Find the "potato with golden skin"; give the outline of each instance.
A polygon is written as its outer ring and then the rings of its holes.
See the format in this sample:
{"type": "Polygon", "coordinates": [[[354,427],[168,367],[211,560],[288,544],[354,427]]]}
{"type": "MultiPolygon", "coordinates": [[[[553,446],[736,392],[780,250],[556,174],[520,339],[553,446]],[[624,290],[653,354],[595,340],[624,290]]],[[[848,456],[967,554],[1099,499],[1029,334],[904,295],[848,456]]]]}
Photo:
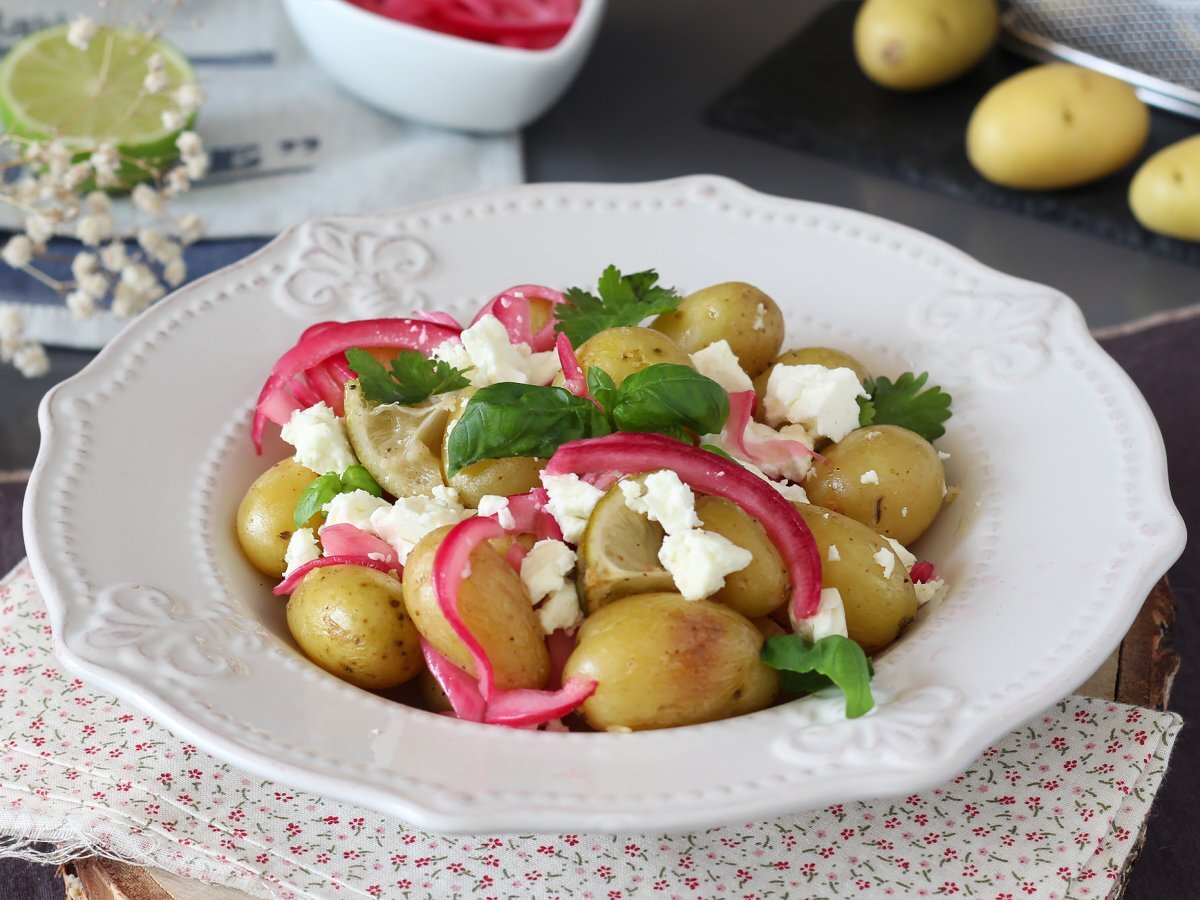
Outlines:
{"type": "MultiPolygon", "coordinates": [[[[576,350],[576,356],[585,376],[592,366],[596,366],[612,377],[617,387],[630,375],[656,364],[674,364],[695,368],[687,354],[671,339],[658,331],[638,326],[606,328],[582,343],[576,350]]],[[[555,377],[554,385],[562,386],[563,380],[561,374],[555,377]]]]}
{"type": "Polygon", "coordinates": [[[391,688],[410,680],[422,670],[423,662],[418,633],[404,605],[400,580],[365,566],[339,565],[311,569],[290,596],[286,609],[289,630],[305,655],[323,669],[352,684],[369,689],[391,688]]]}
{"type": "Polygon", "coordinates": [[[1157,151],[1139,167],[1129,187],[1129,203],[1134,216],[1143,227],[1168,236],[1191,241],[1200,241],[1200,135],[1195,135],[1157,151]]]}
{"type": "MultiPolygon", "coordinates": [[[[264,574],[277,578],[281,577],[286,568],[285,555],[291,536],[296,529],[294,514],[297,503],[312,481],[318,477],[316,473],[288,458],[271,467],[254,481],[240,502],[236,515],[236,532],[238,540],[248,560],[264,574]]],[[[306,525],[313,528],[322,518],[318,513],[306,525]]]]}
{"type": "Polygon", "coordinates": [[[942,507],[946,487],[943,463],[930,443],[912,431],[893,425],[873,425],[857,429],[838,442],[822,450],[823,460],[815,460],[804,485],[811,502],[855,519],[881,534],[907,544],[917,540],[935,520],[942,507]]]}
{"type": "Polygon", "coordinates": [[[778,691],[778,673],[759,659],[764,637],[749,620],[723,605],[706,600],[688,601],[675,592],[626,596],[608,604],[585,620],[578,633],[578,644],[565,665],[564,678],[575,676],[596,680],[597,690],[581,705],[580,712],[589,725],[596,729],[641,730],[674,727],[718,720],[759,710],[771,704],[778,691]]]}
{"type": "Polygon", "coordinates": [[[914,587],[904,567],[884,538],[857,521],[814,505],[794,504],[812,533],[819,551],[822,568],[822,587],[839,589],[844,606],[849,637],[859,643],[867,653],[878,653],[894,641],[915,615],[918,605],[914,587]]]}
{"type": "Polygon", "coordinates": [[[855,22],[853,38],[855,57],[864,74],[882,87],[900,91],[922,90],[954,80],[975,66],[987,53],[997,37],[999,16],[995,0],[867,0],[860,9],[855,22]]]}
{"type": "MultiPolygon", "coordinates": [[[[550,667],[543,634],[534,611],[528,591],[517,573],[490,544],[484,543],[474,549],[469,559],[470,573],[462,582],[458,602],[459,615],[488,655],[494,671],[496,687],[503,689],[543,688],[548,680],[550,667]]],[[[433,584],[432,569],[437,550],[453,526],[445,526],[431,532],[418,542],[408,557],[403,576],[403,596],[417,630],[434,648],[451,662],[470,674],[477,675],[471,655],[443,614],[433,584]]]]}
{"type": "Polygon", "coordinates": [[[761,524],[734,502],[720,497],[706,495],[698,497],[695,504],[696,511],[705,529],[719,534],[752,553],[753,559],[749,566],[725,576],[723,587],[707,599],[726,605],[749,619],[766,615],[783,605],[790,592],[790,580],[782,558],[761,524]]]}
{"type": "Polygon", "coordinates": [[[783,314],[773,299],[758,288],[742,282],[726,282],[701,289],[683,298],[675,310],[661,314],[653,321],[651,327],[672,338],[685,353],[691,354],[721,340],[726,340],[741,366],[752,378],[764,370],[781,350],[784,334],[783,314]]]}

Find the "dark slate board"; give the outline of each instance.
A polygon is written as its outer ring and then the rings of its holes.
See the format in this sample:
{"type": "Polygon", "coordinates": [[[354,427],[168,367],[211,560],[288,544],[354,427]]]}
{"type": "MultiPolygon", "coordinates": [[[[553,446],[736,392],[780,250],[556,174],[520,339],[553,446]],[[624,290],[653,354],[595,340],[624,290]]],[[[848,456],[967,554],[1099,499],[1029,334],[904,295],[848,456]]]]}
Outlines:
{"type": "MultiPolygon", "coordinates": [[[[860,3],[837,2],[755,68],[710,107],[705,115],[710,124],[855,166],[966,201],[1024,214],[1170,259],[1200,264],[1200,245],[1158,236],[1141,227],[1128,210],[1126,192],[1136,164],[1099,183],[1066,191],[1022,192],[1000,187],[983,180],[968,163],[965,153],[965,128],[976,103],[993,85],[1030,64],[1026,60],[998,48],[977,68],[958,82],[925,92],[905,93],[890,92],[870,82],[859,70],[852,52],[852,28],[860,3]]],[[[1149,141],[1141,159],[1171,143],[1200,131],[1199,123],[1154,110],[1149,141]]]]}

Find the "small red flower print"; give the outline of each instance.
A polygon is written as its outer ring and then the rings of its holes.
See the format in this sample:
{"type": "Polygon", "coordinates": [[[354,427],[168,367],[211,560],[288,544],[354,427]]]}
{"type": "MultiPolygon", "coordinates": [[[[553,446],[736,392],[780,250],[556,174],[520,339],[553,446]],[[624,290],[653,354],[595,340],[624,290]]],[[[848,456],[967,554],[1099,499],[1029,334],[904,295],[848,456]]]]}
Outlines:
{"type": "Polygon", "coordinates": [[[690,856],[684,856],[679,859],[677,864],[679,868],[686,869],[691,869],[694,865],[694,859],[690,856]]]}
{"type": "Polygon", "coordinates": [[[622,900],[623,896],[623,892],[620,890],[613,890],[608,892],[607,896],[608,900],[622,900]]]}
{"type": "Polygon", "coordinates": [[[997,895],[996,900],[1014,900],[1013,894],[1005,892],[997,895]]]}
{"type": "Polygon", "coordinates": [[[684,884],[690,889],[694,891],[699,887],[700,883],[699,879],[693,876],[684,877],[684,884]]]}
{"type": "Polygon", "coordinates": [[[607,879],[612,877],[613,871],[609,866],[603,865],[596,868],[596,874],[598,877],[607,879]]]}
{"type": "Polygon", "coordinates": [[[531,883],[540,880],[543,876],[542,872],[534,870],[536,871],[529,871],[525,873],[525,879],[531,883]]]}
{"type": "Polygon", "coordinates": [[[925,835],[922,840],[928,846],[932,846],[940,841],[940,835],[935,832],[930,832],[925,835]]]}
{"type": "Polygon", "coordinates": [[[958,859],[958,852],[955,848],[951,847],[946,847],[943,852],[943,857],[946,859],[958,859]]]}
{"type": "Polygon", "coordinates": [[[1087,722],[1091,718],[1091,714],[1086,710],[1077,710],[1074,715],[1075,722],[1087,722]]]}
{"type": "Polygon", "coordinates": [[[827,859],[835,855],[836,851],[835,847],[831,846],[821,848],[818,852],[822,858],[827,859]]]}
{"type": "Polygon", "coordinates": [[[303,853],[305,849],[302,845],[294,845],[289,847],[289,851],[294,855],[299,855],[303,853]]]}
{"type": "Polygon", "coordinates": [[[962,871],[962,876],[965,878],[973,878],[978,875],[979,871],[978,867],[973,864],[966,864],[962,871]]]}
{"type": "Polygon", "coordinates": [[[871,888],[872,884],[869,880],[865,879],[857,879],[854,883],[857,888],[861,891],[865,891],[871,888]]]}
{"type": "MultiPolygon", "coordinates": [[[[501,839],[493,837],[484,841],[480,848],[481,849],[499,849],[503,844],[501,839]]],[[[411,837],[414,842],[416,837],[411,837]]]]}
{"type": "Polygon", "coordinates": [[[378,897],[382,895],[383,891],[381,886],[376,884],[377,885],[371,885],[366,888],[366,892],[370,895],[374,897],[378,897]]]}
{"type": "Polygon", "coordinates": [[[170,786],[173,780],[173,779],[170,773],[161,773],[157,776],[157,780],[165,786],[170,786]]]}
{"type": "Polygon", "coordinates": [[[1022,776],[1016,769],[1006,769],[1003,776],[1012,784],[1014,784],[1020,780],[1022,776]]]}
{"type": "Polygon", "coordinates": [[[240,808],[231,809],[227,816],[229,819],[236,822],[244,820],[244,811],[240,808]]]}
{"type": "Polygon", "coordinates": [[[552,845],[540,845],[537,849],[537,853],[544,855],[554,855],[556,852],[556,848],[552,845]]]}
{"type": "Polygon", "coordinates": [[[1073,759],[1069,759],[1064,761],[1063,765],[1063,769],[1068,772],[1072,771],[1077,768],[1079,764],[1077,760],[1073,759]]]}
{"type": "Polygon", "coordinates": [[[406,863],[408,858],[407,854],[394,854],[390,857],[390,861],[395,867],[406,863]]]}
{"type": "Polygon", "coordinates": [[[944,882],[938,889],[936,893],[946,895],[951,895],[959,893],[960,890],[958,886],[955,882],[944,882]]]}
{"type": "Polygon", "coordinates": [[[1005,846],[1010,847],[1014,845],[1015,839],[1012,835],[1008,834],[1003,834],[1000,838],[1001,843],[1005,846]]]}
{"type": "Polygon", "coordinates": [[[845,828],[839,834],[844,841],[848,841],[857,836],[857,830],[850,828],[845,828]]]}
{"type": "Polygon", "coordinates": [[[786,848],[791,849],[795,847],[797,843],[797,838],[793,835],[789,833],[784,835],[782,838],[782,842],[786,848]]]}
{"type": "Polygon", "coordinates": [[[348,824],[351,829],[360,829],[364,827],[365,821],[363,817],[357,817],[350,820],[348,824]]]}
{"type": "Polygon", "coordinates": [[[720,839],[720,843],[724,846],[728,848],[733,848],[739,846],[741,842],[738,840],[731,838],[726,837],[720,839]]]}
{"type": "MultiPolygon", "coordinates": [[[[414,867],[423,868],[429,866],[432,861],[432,857],[422,857],[414,859],[414,867]]],[[[358,854],[356,851],[347,851],[350,852],[354,852],[356,858],[358,854]]]]}
{"type": "Polygon", "coordinates": [[[1106,747],[1106,752],[1110,754],[1117,752],[1123,748],[1123,744],[1118,741],[1111,741],[1106,747]]]}
{"type": "Polygon", "coordinates": [[[301,826],[295,822],[289,822],[285,829],[289,836],[295,836],[300,834],[303,830],[301,826]]]}
{"type": "Polygon", "coordinates": [[[316,862],[320,864],[328,864],[331,860],[331,855],[327,853],[323,852],[318,854],[316,858],[316,862]]]}
{"type": "Polygon", "coordinates": [[[282,791],[276,791],[274,794],[274,799],[279,802],[291,802],[294,798],[292,794],[282,791]]]}
{"type": "Polygon", "coordinates": [[[918,825],[923,827],[923,826],[927,825],[929,820],[928,815],[924,814],[918,814],[913,816],[913,822],[918,825]]]}
{"type": "Polygon", "coordinates": [[[919,806],[922,801],[919,795],[913,794],[908,797],[904,800],[905,805],[912,806],[919,806]]]}
{"type": "Polygon", "coordinates": [[[265,864],[269,862],[270,857],[268,853],[262,853],[255,856],[255,861],[260,864],[265,864]]]}
{"type": "Polygon", "coordinates": [[[1127,841],[1131,835],[1130,831],[1124,828],[1117,828],[1113,833],[1114,838],[1120,841],[1127,841]]]}
{"type": "Polygon", "coordinates": [[[1056,779],[1052,779],[1047,781],[1043,784],[1043,788],[1049,791],[1053,791],[1057,790],[1060,786],[1060,782],[1056,779]]]}
{"type": "Polygon", "coordinates": [[[1021,885],[1021,890],[1028,895],[1032,895],[1036,893],[1037,889],[1033,881],[1024,881],[1021,885]]]}
{"type": "Polygon", "coordinates": [[[878,849],[890,851],[894,849],[894,842],[884,839],[877,839],[875,844],[878,849]]]}
{"type": "Polygon", "coordinates": [[[642,852],[642,848],[634,842],[624,847],[624,854],[631,857],[635,857],[642,852]]]}
{"type": "Polygon", "coordinates": [[[970,803],[966,803],[963,808],[965,814],[969,820],[970,819],[978,815],[980,811],[979,807],[970,803]]]}
{"type": "Polygon", "coordinates": [[[777,860],[770,865],[778,871],[785,871],[789,869],[791,864],[786,860],[777,860]]]}
{"type": "Polygon", "coordinates": [[[652,888],[654,891],[661,892],[665,891],[669,886],[669,882],[663,878],[653,883],[652,888]]]}
{"type": "Polygon", "coordinates": [[[899,819],[895,817],[890,817],[884,821],[884,827],[889,829],[893,829],[898,827],[900,823],[899,819]]]}
{"type": "MultiPolygon", "coordinates": [[[[400,879],[396,882],[396,886],[402,890],[409,890],[412,886],[412,882],[408,879],[400,879]]],[[[488,886],[492,883],[490,877],[485,876],[484,880],[480,882],[480,885],[484,886],[488,886]]]]}
{"type": "MultiPolygon", "coordinates": [[[[412,834],[404,834],[401,838],[402,843],[406,845],[412,845],[417,841],[417,837],[412,834]]],[[[500,843],[498,839],[492,839],[496,841],[495,846],[500,846],[500,843]]]]}
{"type": "Polygon", "coordinates": [[[1110,763],[1103,763],[1097,767],[1097,772],[1101,774],[1109,774],[1115,771],[1115,766],[1110,763]]]}
{"type": "Polygon", "coordinates": [[[816,870],[816,864],[811,862],[807,862],[800,867],[801,874],[811,876],[815,874],[816,870]]]}
{"type": "Polygon", "coordinates": [[[1005,796],[998,798],[998,802],[1003,805],[1014,805],[1016,802],[1016,798],[1012,796],[1005,796]]]}
{"type": "Polygon", "coordinates": [[[577,846],[579,843],[579,839],[577,835],[573,834],[563,835],[562,838],[563,841],[570,846],[577,846]]]}

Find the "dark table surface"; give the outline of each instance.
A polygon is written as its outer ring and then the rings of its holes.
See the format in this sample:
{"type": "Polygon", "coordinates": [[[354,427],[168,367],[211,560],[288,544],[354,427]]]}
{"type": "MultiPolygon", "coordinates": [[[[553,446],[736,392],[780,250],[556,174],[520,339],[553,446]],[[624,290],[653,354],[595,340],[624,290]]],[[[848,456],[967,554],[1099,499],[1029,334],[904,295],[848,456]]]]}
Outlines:
{"type": "MultiPolygon", "coordinates": [[[[724,0],[612,0],[594,52],[561,104],[526,131],[526,171],[530,181],[643,181],[701,172],[719,173],[770,193],[845,206],[877,214],[936,235],[997,269],[1060,289],[1079,303],[1093,328],[1118,324],[1200,301],[1200,271],[1006,212],[992,211],[704,125],[703,110],[747,70],[802,27],[829,0],[758,0],[753,4],[734,4],[724,0]]],[[[1138,898],[1188,897],[1200,894],[1200,832],[1193,824],[1200,782],[1189,766],[1192,742],[1186,729],[1150,825],[1148,840],[1126,896],[1138,898]]],[[[36,405],[47,387],[85,366],[92,353],[53,349],[51,375],[35,382],[23,379],[10,367],[0,365],[0,471],[29,468],[37,450],[36,405]]],[[[1172,705],[1194,721],[1200,690],[1188,661],[1200,655],[1200,634],[1190,613],[1196,585],[1175,585],[1182,613],[1177,637],[1184,663],[1172,705]]],[[[53,869],[0,860],[0,900],[53,896],[53,869]]],[[[258,239],[207,243],[191,261],[194,275],[239,257],[262,244],[258,239]]],[[[1193,363],[1193,373],[1179,372],[1181,384],[1200,374],[1193,363]]],[[[339,212],[333,197],[328,212],[339,212]]]]}

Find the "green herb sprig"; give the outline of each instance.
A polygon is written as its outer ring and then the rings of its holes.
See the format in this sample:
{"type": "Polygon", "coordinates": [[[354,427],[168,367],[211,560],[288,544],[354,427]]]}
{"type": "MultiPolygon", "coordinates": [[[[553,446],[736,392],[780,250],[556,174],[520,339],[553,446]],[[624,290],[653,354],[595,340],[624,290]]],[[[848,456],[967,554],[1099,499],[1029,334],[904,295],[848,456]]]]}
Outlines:
{"type": "Polygon", "coordinates": [[[864,651],[855,641],[840,635],[829,635],[815,642],[809,642],[794,634],[767,638],[761,652],[761,658],[768,665],[781,671],[780,687],[783,691],[795,693],[810,693],[837,685],[845,694],[847,718],[857,718],[869,712],[875,705],[870,689],[873,668],[864,651]]]}
{"type": "Polygon", "coordinates": [[[597,287],[599,296],[577,287],[568,288],[565,293],[568,303],[556,306],[556,330],[566,335],[575,348],[600,331],[614,327],[635,326],[648,317],[675,309],[682,298],[674,289],[658,285],[658,275],[653,269],[624,276],[614,265],[609,265],[600,276],[597,287]]]}
{"type": "Polygon", "coordinates": [[[470,370],[460,370],[445,361],[426,357],[416,350],[403,350],[390,362],[390,371],[370,353],[359,348],[351,348],[346,351],[347,360],[352,371],[357,375],[365,397],[376,403],[397,403],[405,405],[417,404],[436,394],[462,389],[470,384],[464,373],[470,370]]]}
{"type": "Polygon", "coordinates": [[[302,528],[318,512],[338,494],[363,490],[377,497],[382,496],[382,489],[364,466],[352,465],[341,474],[331,473],[319,476],[312,481],[300,497],[295,508],[293,517],[297,528],[302,528]]]}
{"type": "Polygon", "coordinates": [[[946,433],[943,425],[951,416],[950,406],[953,398],[937,386],[925,387],[929,377],[927,371],[917,375],[909,372],[900,375],[894,383],[884,376],[866,382],[864,386],[870,398],[859,398],[861,426],[888,424],[904,427],[932,442],[946,433]]]}

